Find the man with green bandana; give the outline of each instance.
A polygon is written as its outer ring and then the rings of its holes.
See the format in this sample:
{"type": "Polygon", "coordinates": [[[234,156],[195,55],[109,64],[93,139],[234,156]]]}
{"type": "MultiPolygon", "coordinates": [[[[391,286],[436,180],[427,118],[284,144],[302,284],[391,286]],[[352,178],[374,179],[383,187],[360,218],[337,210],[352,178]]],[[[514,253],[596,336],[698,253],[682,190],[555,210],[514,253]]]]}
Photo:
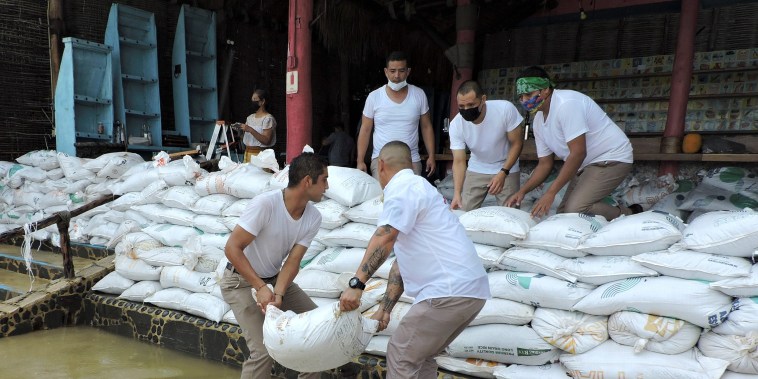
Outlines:
{"type": "Polygon", "coordinates": [[[627,136],[590,97],[576,91],[555,89],[555,84],[544,70],[538,67],[531,67],[524,70],[516,82],[516,93],[522,106],[533,116],[532,127],[536,142],[538,163],[530,177],[515,194],[506,201],[506,206],[520,206],[526,194],[544,182],[551,172],[556,156],[564,161],[557,177],[538,201],[534,205],[531,211],[532,216],[539,217],[547,215],[555,199],[556,194],[567,184],[569,185],[562,201],[558,207],[557,213],[589,213],[601,215],[610,221],[624,214],[637,213],[643,209],[638,205],[626,206],[611,206],[603,201],[624,179],[631,170],[633,161],[632,146],[627,136]]]}

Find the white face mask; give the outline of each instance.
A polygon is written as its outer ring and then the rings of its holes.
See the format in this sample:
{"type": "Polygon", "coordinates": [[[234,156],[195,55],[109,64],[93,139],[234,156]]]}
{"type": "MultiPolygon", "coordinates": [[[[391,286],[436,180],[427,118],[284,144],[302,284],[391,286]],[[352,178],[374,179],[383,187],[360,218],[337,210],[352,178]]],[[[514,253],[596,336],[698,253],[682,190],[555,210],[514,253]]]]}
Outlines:
{"type": "Polygon", "coordinates": [[[399,91],[408,85],[406,80],[403,81],[399,83],[395,83],[389,80],[387,85],[394,91],[399,91]]]}

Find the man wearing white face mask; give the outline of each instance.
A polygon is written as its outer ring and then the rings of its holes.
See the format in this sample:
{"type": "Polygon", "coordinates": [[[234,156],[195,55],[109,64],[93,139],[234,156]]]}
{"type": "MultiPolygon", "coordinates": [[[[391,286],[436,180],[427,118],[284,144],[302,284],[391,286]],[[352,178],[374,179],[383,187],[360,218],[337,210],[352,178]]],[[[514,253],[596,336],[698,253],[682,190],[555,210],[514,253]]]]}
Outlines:
{"type": "Polygon", "coordinates": [[[367,172],[365,157],[373,130],[373,151],[371,157],[371,173],[378,181],[378,156],[381,149],[386,143],[395,140],[405,142],[411,149],[414,174],[421,175],[421,160],[418,148],[418,137],[419,121],[421,126],[421,135],[429,157],[426,161],[426,168],[427,176],[431,176],[435,172],[436,164],[434,156],[435,150],[434,135],[428,103],[425,93],[418,87],[406,83],[411,70],[408,66],[406,57],[403,52],[395,51],[388,56],[384,71],[389,83],[371,92],[366,100],[363,112],[360,131],[357,142],[357,168],[367,172]]]}
{"type": "Polygon", "coordinates": [[[470,80],[461,84],[457,92],[457,100],[459,112],[450,123],[450,148],[453,154],[453,168],[454,196],[450,205],[451,209],[461,208],[466,211],[479,208],[488,193],[495,196],[499,205],[504,205],[508,196],[518,191],[520,182],[519,156],[523,145],[522,130],[523,118],[513,104],[504,100],[488,100],[477,81],[470,80]],[[466,146],[472,152],[467,166],[466,157],[466,146]]]}

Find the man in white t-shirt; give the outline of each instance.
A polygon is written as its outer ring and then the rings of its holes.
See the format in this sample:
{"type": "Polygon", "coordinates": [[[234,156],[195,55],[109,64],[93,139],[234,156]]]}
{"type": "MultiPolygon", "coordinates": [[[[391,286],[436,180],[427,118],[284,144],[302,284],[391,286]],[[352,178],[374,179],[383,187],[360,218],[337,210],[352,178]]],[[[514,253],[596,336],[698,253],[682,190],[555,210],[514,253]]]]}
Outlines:
{"type": "MultiPolygon", "coordinates": [[[[320,201],[327,187],[327,165],[323,158],[312,153],[304,153],[292,160],[289,170],[289,185],[284,190],[267,192],[252,199],[230,235],[225,248],[225,254],[229,261],[220,283],[223,298],[230,305],[245,338],[250,354],[243,364],[241,378],[253,378],[270,379],[273,361],[263,344],[263,325],[266,306],[272,304],[281,309],[302,313],[316,308],[314,302],[293,281],[298,272],[302,258],[321,225],[321,214],[310,202],[320,201]],[[253,289],[257,291],[255,300],[252,293],[253,289]],[[273,285],[273,291],[269,288],[268,284],[273,285]]],[[[300,374],[300,378],[320,378],[320,373],[300,374]]]]}
{"type": "Polygon", "coordinates": [[[434,357],[442,352],[469,324],[477,315],[490,297],[490,290],[487,275],[465,230],[454,213],[450,211],[443,198],[427,180],[412,173],[411,149],[403,142],[391,141],[382,148],[378,164],[379,180],[384,190],[383,210],[378,222],[379,226],[369,242],[365,255],[355,275],[348,283],[349,289],[343,292],[340,301],[342,311],[357,309],[366,282],[382,264],[393,249],[396,257],[390,271],[387,290],[381,301],[379,310],[371,317],[379,321],[379,331],[387,328],[393,308],[403,292],[416,299],[390,339],[387,351],[387,378],[437,378],[437,367],[434,357]]]}
{"type": "Polygon", "coordinates": [[[522,128],[523,118],[513,104],[504,100],[488,100],[477,82],[470,80],[461,84],[457,92],[457,100],[459,111],[450,124],[450,147],[453,157],[454,196],[451,203],[451,209],[463,208],[464,211],[480,208],[487,194],[495,195],[498,205],[503,205],[509,196],[519,190],[520,180],[519,157],[523,143],[523,132],[522,128]],[[466,147],[472,152],[467,166],[466,147]]]}
{"type": "Polygon", "coordinates": [[[551,171],[556,156],[564,161],[557,177],[538,201],[534,205],[531,212],[533,216],[540,217],[548,214],[556,195],[564,185],[569,184],[563,199],[558,208],[558,213],[588,213],[602,215],[609,221],[623,214],[639,213],[642,209],[640,205],[622,206],[612,206],[603,201],[624,179],[632,169],[633,153],[630,141],[624,133],[590,97],[575,91],[554,89],[554,83],[543,69],[535,66],[525,70],[516,81],[516,92],[523,107],[533,115],[533,132],[535,136],[538,159],[538,163],[532,174],[520,190],[506,201],[508,206],[519,206],[527,193],[545,181],[551,171]]]}
{"type": "Polygon", "coordinates": [[[428,157],[426,161],[427,176],[431,176],[436,170],[434,135],[428,103],[425,93],[418,87],[406,83],[411,70],[408,66],[405,53],[396,51],[388,56],[384,71],[389,83],[371,92],[365,102],[357,144],[357,168],[367,172],[365,157],[373,130],[373,151],[371,157],[371,175],[378,179],[377,170],[377,158],[382,147],[390,141],[397,140],[405,142],[412,149],[413,172],[418,175],[422,174],[421,159],[418,149],[418,138],[419,120],[421,125],[421,132],[428,157]]]}

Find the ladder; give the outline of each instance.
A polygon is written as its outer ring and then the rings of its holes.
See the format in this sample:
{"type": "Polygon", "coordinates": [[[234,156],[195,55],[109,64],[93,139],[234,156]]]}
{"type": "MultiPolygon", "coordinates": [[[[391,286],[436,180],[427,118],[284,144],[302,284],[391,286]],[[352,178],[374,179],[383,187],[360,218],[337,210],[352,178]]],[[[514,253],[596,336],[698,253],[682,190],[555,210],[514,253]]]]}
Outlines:
{"type": "MultiPolygon", "coordinates": [[[[226,148],[227,154],[231,159],[230,141],[228,139],[228,134],[229,128],[223,120],[217,120],[214,129],[207,151],[205,155],[206,160],[210,160],[216,150],[216,143],[222,143],[221,149],[226,148]],[[219,131],[222,131],[220,138],[219,136],[219,131]]],[[[233,133],[231,133],[231,143],[235,143],[235,139],[233,133]]],[[[235,149],[235,154],[238,162],[239,158],[235,149]]]]}

